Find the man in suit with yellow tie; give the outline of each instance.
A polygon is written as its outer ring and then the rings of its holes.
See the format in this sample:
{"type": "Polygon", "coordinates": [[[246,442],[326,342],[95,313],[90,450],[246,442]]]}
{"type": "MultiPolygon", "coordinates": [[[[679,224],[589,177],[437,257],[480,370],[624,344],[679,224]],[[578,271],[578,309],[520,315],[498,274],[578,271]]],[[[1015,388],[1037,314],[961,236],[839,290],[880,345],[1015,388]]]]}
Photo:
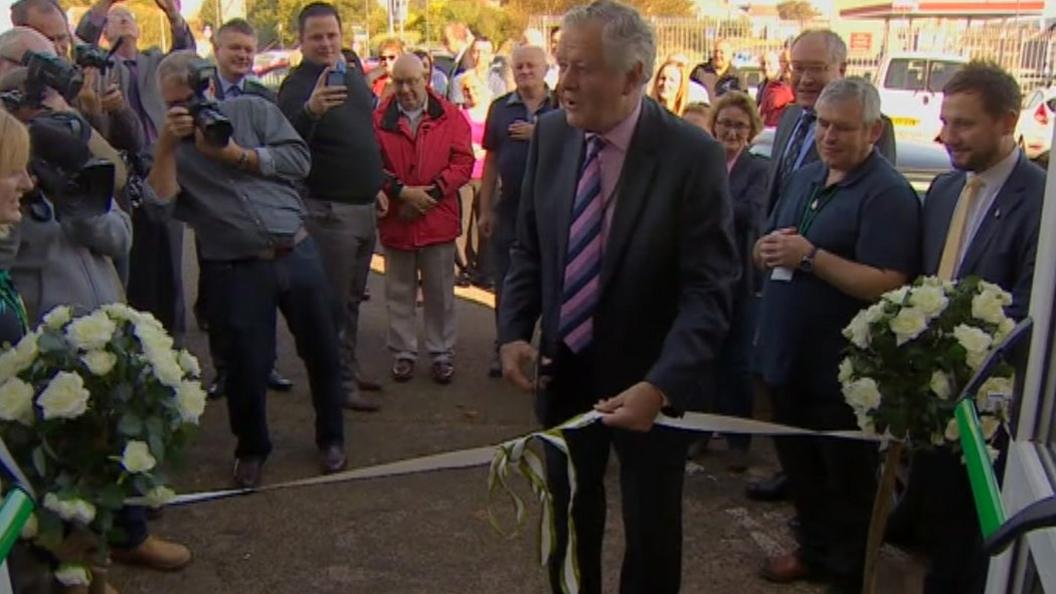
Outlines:
{"type": "MultiPolygon", "coordinates": [[[[1027,316],[1045,184],[1045,172],[1027,159],[1012,138],[1020,111],[1022,94],[1014,78],[993,63],[972,62],[954,76],[944,87],[941,137],[956,170],[936,178],[924,199],[922,271],[950,281],[974,275],[1000,286],[1014,295],[1006,313],[1017,319],[1027,316]]],[[[984,584],[972,569],[986,566],[981,550],[981,535],[966,472],[957,455],[941,449],[915,454],[908,491],[892,523],[896,535],[903,526],[911,526],[932,561],[925,582],[925,594],[981,592],[984,584]]]]}

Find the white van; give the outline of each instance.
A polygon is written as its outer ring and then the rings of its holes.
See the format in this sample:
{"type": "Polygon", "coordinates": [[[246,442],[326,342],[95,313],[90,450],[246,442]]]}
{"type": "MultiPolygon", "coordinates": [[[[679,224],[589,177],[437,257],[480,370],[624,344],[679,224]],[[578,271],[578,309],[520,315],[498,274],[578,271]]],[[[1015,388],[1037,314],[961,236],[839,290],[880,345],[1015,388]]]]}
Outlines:
{"type": "Polygon", "coordinates": [[[876,82],[881,100],[882,111],[892,119],[897,137],[931,141],[938,135],[941,129],[940,110],[943,97],[942,89],[952,76],[969,61],[964,57],[929,53],[897,53],[887,56],[883,61],[876,82]]]}

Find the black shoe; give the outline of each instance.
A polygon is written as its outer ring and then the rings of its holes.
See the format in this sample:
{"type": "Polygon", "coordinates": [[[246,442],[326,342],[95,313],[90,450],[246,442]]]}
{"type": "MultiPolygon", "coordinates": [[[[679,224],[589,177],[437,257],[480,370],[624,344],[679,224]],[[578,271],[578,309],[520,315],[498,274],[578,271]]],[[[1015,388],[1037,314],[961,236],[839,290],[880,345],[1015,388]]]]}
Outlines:
{"type": "Polygon", "coordinates": [[[264,463],[264,459],[260,457],[247,457],[236,459],[233,471],[233,478],[236,488],[242,488],[253,489],[259,487],[261,483],[262,468],[264,463]]]}
{"type": "Polygon", "coordinates": [[[347,465],[347,459],[342,445],[332,445],[320,450],[320,463],[324,474],[332,474],[345,469],[347,465]]]}
{"type": "Polygon", "coordinates": [[[274,368],[271,369],[267,379],[268,388],[275,391],[286,392],[292,390],[294,383],[283,376],[274,368]]]}
{"type": "Polygon", "coordinates": [[[222,398],[225,396],[226,386],[226,373],[223,371],[218,371],[212,382],[207,389],[207,398],[210,400],[217,400],[222,398]]]}
{"type": "Polygon", "coordinates": [[[344,408],[360,412],[375,412],[379,411],[381,407],[379,402],[375,399],[364,394],[358,391],[348,393],[343,404],[344,408]]]}
{"type": "Polygon", "coordinates": [[[488,370],[488,376],[495,379],[503,377],[503,372],[502,368],[501,361],[497,353],[493,357],[488,370]]]}
{"type": "Polygon", "coordinates": [[[788,483],[787,476],[782,472],[777,472],[769,478],[747,484],[746,495],[750,500],[772,502],[785,500],[788,496],[788,483]]]}

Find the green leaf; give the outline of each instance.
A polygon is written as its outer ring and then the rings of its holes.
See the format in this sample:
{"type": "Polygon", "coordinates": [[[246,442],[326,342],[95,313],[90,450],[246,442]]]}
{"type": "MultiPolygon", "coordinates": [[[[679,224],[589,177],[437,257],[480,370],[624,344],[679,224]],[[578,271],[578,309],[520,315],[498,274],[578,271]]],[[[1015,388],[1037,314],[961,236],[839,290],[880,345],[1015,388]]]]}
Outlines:
{"type": "Polygon", "coordinates": [[[37,543],[44,548],[53,551],[60,547],[63,541],[64,535],[64,528],[63,521],[56,515],[48,510],[39,507],[36,511],[38,522],[38,535],[36,539],[37,543]]]}
{"type": "Polygon", "coordinates": [[[135,412],[129,411],[123,415],[118,425],[118,431],[122,434],[131,437],[136,437],[142,434],[144,427],[143,421],[135,412]]]}
{"type": "Polygon", "coordinates": [[[109,484],[102,488],[98,494],[98,501],[101,506],[114,510],[120,510],[123,506],[126,495],[123,489],[119,486],[115,484],[109,484]]]}

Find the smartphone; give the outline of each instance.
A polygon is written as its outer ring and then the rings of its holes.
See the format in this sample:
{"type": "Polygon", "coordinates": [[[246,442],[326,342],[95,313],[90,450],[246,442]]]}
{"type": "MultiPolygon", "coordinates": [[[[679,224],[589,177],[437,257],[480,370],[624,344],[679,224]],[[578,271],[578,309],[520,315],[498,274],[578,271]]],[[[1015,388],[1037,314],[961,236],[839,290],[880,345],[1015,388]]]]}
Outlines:
{"type": "Polygon", "coordinates": [[[327,77],[327,86],[337,86],[342,87],[346,86],[344,72],[336,70],[331,70],[327,77]]]}

